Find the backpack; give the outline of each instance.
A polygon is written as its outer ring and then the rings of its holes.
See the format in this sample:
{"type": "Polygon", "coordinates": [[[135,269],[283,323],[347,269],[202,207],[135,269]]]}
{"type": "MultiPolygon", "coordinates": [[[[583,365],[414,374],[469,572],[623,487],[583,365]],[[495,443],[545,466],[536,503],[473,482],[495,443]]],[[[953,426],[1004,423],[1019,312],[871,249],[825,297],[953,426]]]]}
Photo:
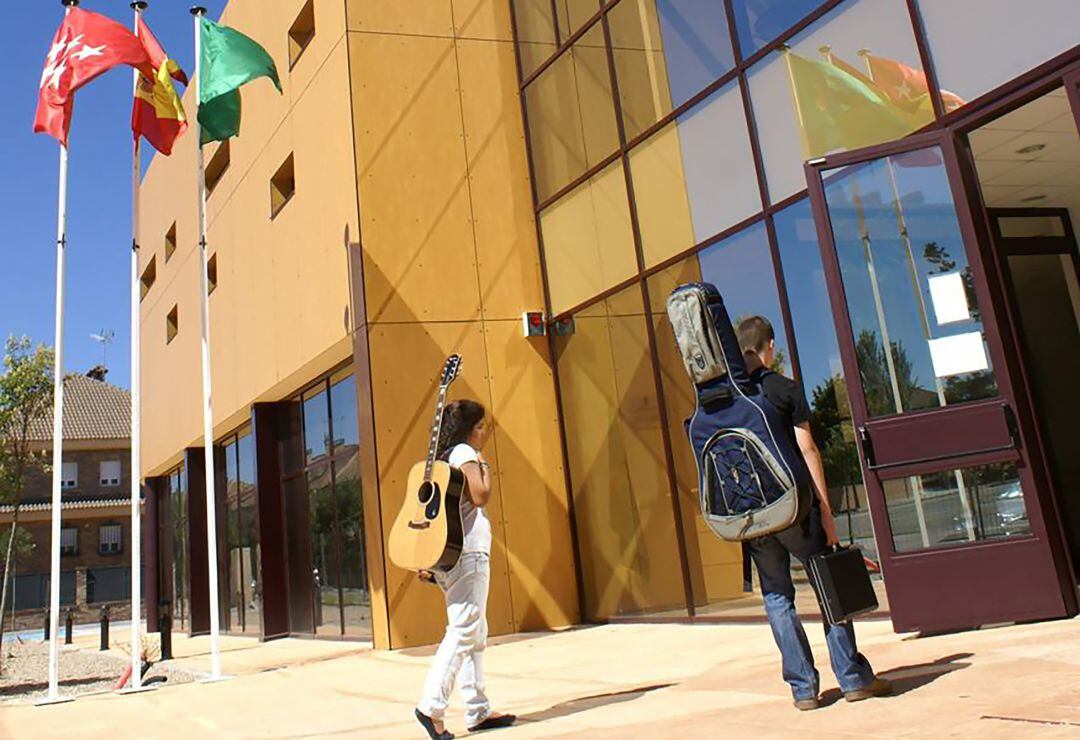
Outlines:
{"type": "Polygon", "coordinates": [[[700,507],[706,523],[717,536],[729,541],[743,541],[779,532],[803,520],[812,506],[808,471],[798,451],[793,447],[781,416],[749,376],[736,335],[719,291],[709,283],[679,285],[667,300],[667,313],[688,375],[695,386],[697,402],[695,413],[685,424],[698,469],[700,507]]]}

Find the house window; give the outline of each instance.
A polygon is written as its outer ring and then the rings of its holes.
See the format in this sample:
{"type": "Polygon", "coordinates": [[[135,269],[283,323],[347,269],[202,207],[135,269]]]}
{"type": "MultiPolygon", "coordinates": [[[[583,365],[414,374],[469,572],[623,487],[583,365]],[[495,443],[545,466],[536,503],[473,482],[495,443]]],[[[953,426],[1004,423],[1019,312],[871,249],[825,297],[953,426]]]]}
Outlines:
{"type": "Polygon", "coordinates": [[[211,194],[223,176],[230,163],[230,140],[226,139],[220,143],[212,155],[209,162],[206,166],[204,172],[207,195],[211,194]]]}
{"type": "Polygon", "coordinates": [[[119,554],[122,550],[122,527],[118,524],[108,524],[99,526],[99,553],[103,555],[119,554]]]}
{"type": "Polygon", "coordinates": [[[176,232],[176,222],[174,221],[165,235],[165,263],[169,261],[176,250],[177,243],[176,232]]]}
{"type": "Polygon", "coordinates": [[[74,527],[63,527],[61,530],[61,541],[60,554],[63,556],[73,556],[77,554],[78,550],[78,529],[74,527]]]}
{"type": "Polygon", "coordinates": [[[169,344],[178,335],[178,306],[174,305],[166,317],[166,343],[169,344]]]}
{"type": "Polygon", "coordinates": [[[315,36],[314,0],[308,0],[294,22],[289,31],[289,61],[290,70],[294,67],[315,36]]]}
{"type": "Polygon", "coordinates": [[[78,485],[78,464],[75,462],[63,462],[61,470],[61,489],[75,489],[78,485]]]}
{"type": "Polygon", "coordinates": [[[209,257],[207,264],[207,275],[208,295],[213,293],[217,286],[217,267],[216,254],[209,257]]]}
{"type": "Polygon", "coordinates": [[[294,195],[295,189],[294,157],[290,154],[271,179],[270,187],[271,199],[271,218],[275,217],[294,195]]]}
{"type": "Polygon", "coordinates": [[[152,256],[142,274],[140,281],[140,285],[141,291],[140,300],[144,298],[156,280],[156,257],[152,256]]]}
{"type": "Polygon", "coordinates": [[[100,463],[100,486],[113,487],[121,485],[121,465],[120,461],[104,461],[100,463]]]}

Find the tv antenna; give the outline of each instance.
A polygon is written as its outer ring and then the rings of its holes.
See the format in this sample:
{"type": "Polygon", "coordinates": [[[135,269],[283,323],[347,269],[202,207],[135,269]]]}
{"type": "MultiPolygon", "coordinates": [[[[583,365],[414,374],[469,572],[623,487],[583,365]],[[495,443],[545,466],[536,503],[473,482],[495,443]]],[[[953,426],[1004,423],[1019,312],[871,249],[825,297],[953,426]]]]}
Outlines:
{"type": "Polygon", "coordinates": [[[94,341],[99,342],[102,346],[103,357],[102,366],[107,367],[107,347],[114,340],[115,332],[110,329],[102,329],[101,331],[90,335],[90,338],[94,341]]]}

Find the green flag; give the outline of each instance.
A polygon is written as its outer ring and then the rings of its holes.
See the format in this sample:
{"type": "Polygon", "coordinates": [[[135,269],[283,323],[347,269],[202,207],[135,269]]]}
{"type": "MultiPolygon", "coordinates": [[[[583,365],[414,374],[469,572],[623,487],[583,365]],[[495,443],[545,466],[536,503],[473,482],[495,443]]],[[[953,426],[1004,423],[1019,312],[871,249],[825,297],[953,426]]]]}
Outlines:
{"type": "Polygon", "coordinates": [[[240,86],[260,77],[269,77],[280,93],[282,90],[274,61],[262,46],[238,31],[215,23],[203,17],[201,21],[201,47],[198,120],[202,128],[201,143],[224,140],[239,134],[241,110],[240,86]]]}

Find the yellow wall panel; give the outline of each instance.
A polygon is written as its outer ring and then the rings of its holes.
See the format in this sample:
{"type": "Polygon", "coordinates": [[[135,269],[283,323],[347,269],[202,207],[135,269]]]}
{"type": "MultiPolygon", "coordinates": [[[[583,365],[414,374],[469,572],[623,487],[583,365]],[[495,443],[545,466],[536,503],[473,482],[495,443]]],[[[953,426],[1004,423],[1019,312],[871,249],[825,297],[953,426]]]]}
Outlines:
{"type": "Polygon", "coordinates": [[[695,243],[693,225],[683,166],[682,151],[678,129],[674,125],[670,125],[633,150],[630,161],[644,257],[647,266],[655,265],[695,243]]]}
{"type": "Polygon", "coordinates": [[[524,338],[518,321],[485,322],[484,329],[489,367],[493,418],[495,422],[494,445],[498,452],[499,466],[497,473],[500,489],[516,630],[531,630],[571,624],[578,620],[573,551],[552,374],[547,344],[542,338],[524,338]]]}
{"type": "Polygon", "coordinates": [[[512,44],[477,41],[458,41],[457,45],[474,227],[484,319],[517,319],[524,310],[542,310],[544,302],[537,243],[513,48],[512,44]]]}
{"type": "Polygon", "coordinates": [[[347,14],[349,30],[372,32],[387,34],[403,34],[448,37],[453,35],[453,21],[450,0],[347,0],[347,14]]]}
{"type": "Polygon", "coordinates": [[[479,317],[479,293],[472,229],[456,65],[452,39],[352,33],[350,41],[355,107],[367,311],[368,321],[468,320],[479,317]]]}
{"type": "Polygon", "coordinates": [[[452,0],[452,5],[455,35],[459,38],[494,40],[512,42],[513,38],[510,11],[510,0],[452,0]]]}

